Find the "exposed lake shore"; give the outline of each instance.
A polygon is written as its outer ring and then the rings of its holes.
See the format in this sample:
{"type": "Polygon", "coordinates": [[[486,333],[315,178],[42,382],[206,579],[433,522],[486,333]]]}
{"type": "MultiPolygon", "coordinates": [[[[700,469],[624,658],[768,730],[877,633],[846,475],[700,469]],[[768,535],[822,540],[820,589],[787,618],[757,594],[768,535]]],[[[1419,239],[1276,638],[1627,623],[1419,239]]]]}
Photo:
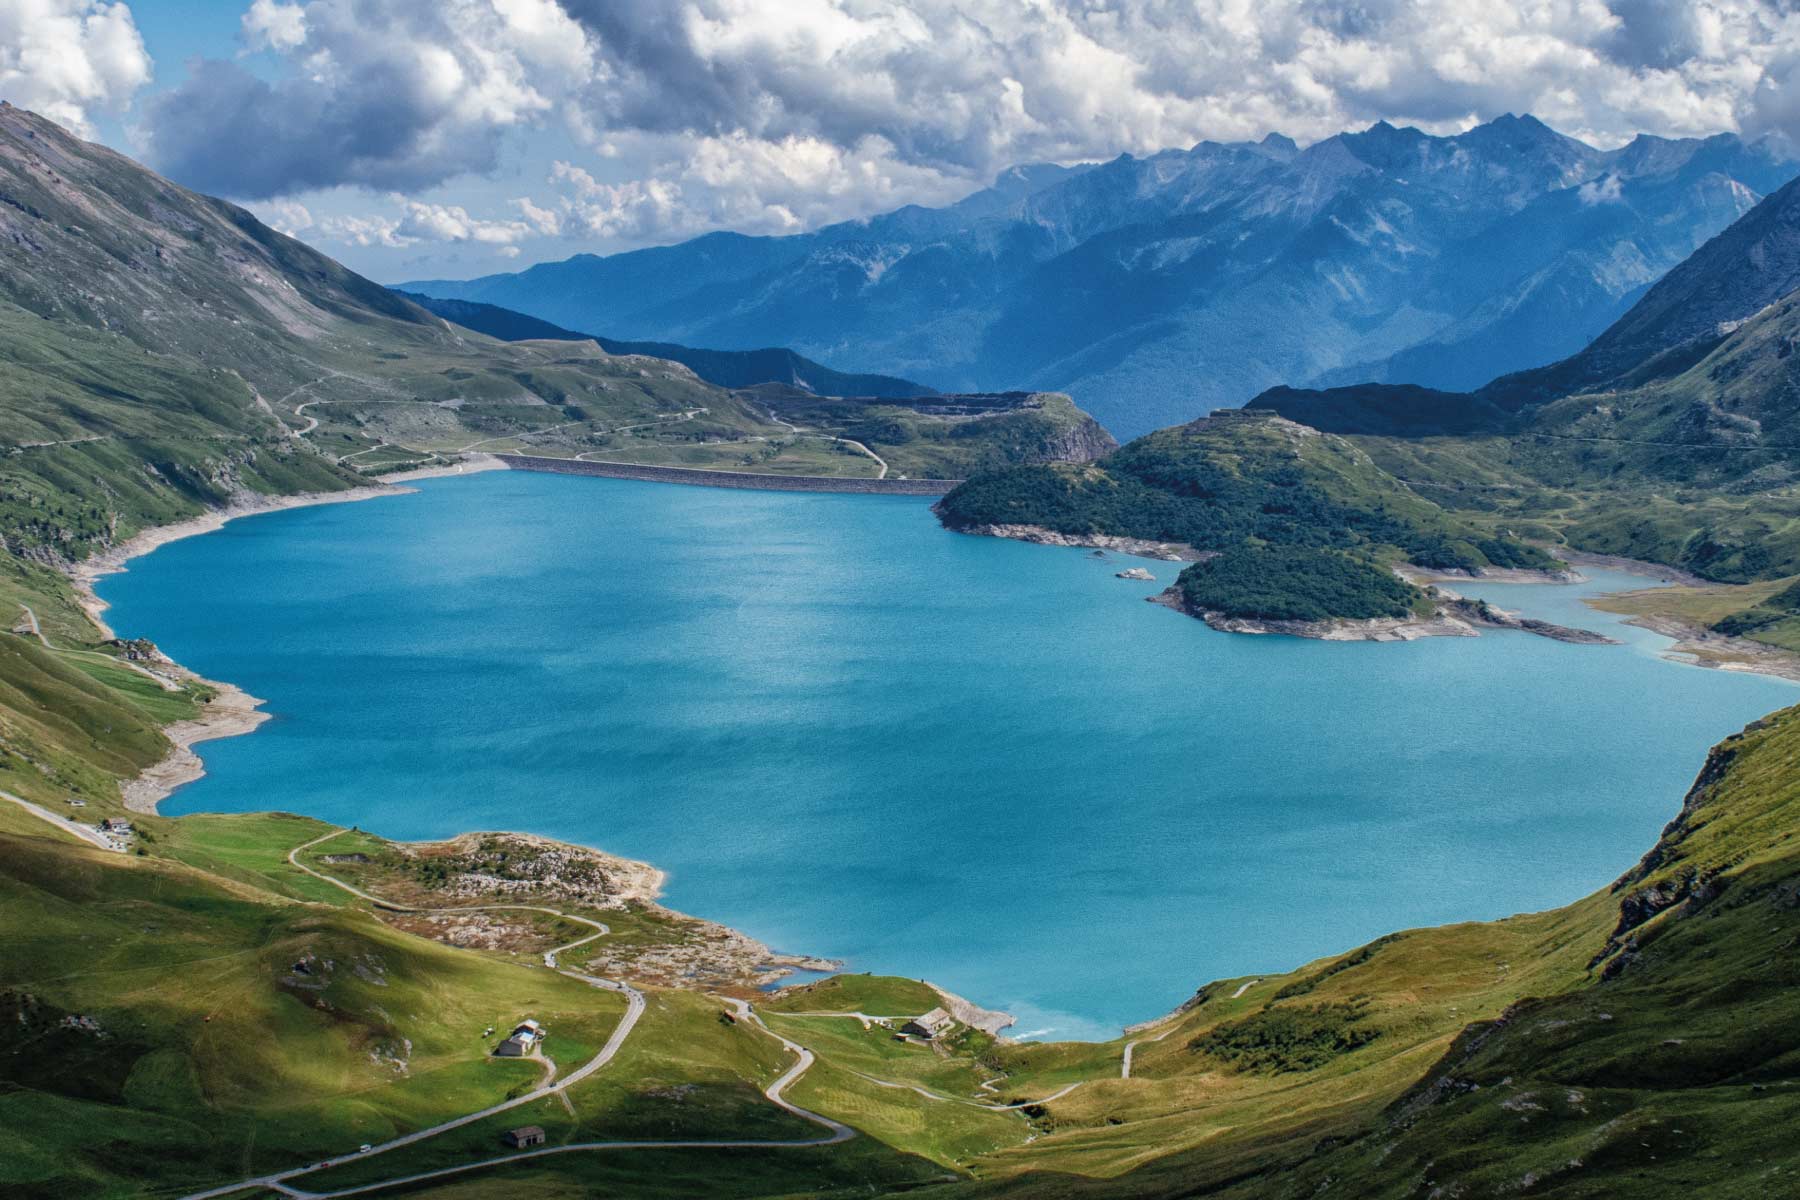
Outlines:
{"type": "MultiPolygon", "coordinates": [[[[357,500],[396,494],[401,490],[388,486],[381,486],[320,496],[300,498],[287,502],[273,502],[265,505],[243,506],[225,513],[216,514],[164,530],[152,531],[162,536],[152,536],[134,540],[107,557],[113,562],[95,565],[105,568],[90,570],[87,588],[91,591],[92,582],[112,570],[118,570],[132,554],[141,554],[181,537],[218,528],[232,517],[290,507],[333,502],[337,500],[357,500]]],[[[186,739],[183,749],[194,764],[198,764],[198,758],[188,746],[207,737],[220,737],[253,729],[266,717],[255,709],[258,702],[245,696],[243,703],[222,704],[216,701],[217,722],[205,721],[206,729],[192,731],[194,736],[187,736],[190,731],[171,727],[169,733],[178,741],[186,739]]],[[[159,779],[145,780],[143,791],[147,794],[154,793],[155,798],[165,795],[175,787],[199,777],[197,770],[187,775],[171,770],[159,779]]],[[[931,967],[932,960],[928,957],[921,959],[893,958],[886,964],[891,970],[897,963],[903,972],[907,964],[914,961],[935,974],[940,968],[931,967]]],[[[1012,994],[1004,991],[996,992],[978,982],[963,984],[964,988],[972,995],[990,994],[1005,997],[1012,994]]],[[[336,813],[336,819],[344,824],[355,819],[354,810],[336,813]]],[[[1388,636],[1381,636],[1378,640],[1412,640],[1397,631],[1388,631],[1388,636]]],[[[1456,633],[1427,634],[1419,636],[1474,636],[1473,628],[1456,633]]],[[[1043,556],[1051,559],[1072,562],[1078,567],[1081,556],[1043,556]]],[[[505,827],[506,818],[500,815],[497,819],[490,817],[496,823],[484,826],[491,828],[505,827]]],[[[1455,623],[1470,624],[1454,618],[1442,618],[1443,623],[1449,625],[1455,623]]],[[[430,474],[452,474],[463,473],[453,469],[434,471],[430,474]]],[[[654,857],[659,853],[654,848],[658,843],[641,843],[649,845],[649,855],[654,857]]],[[[476,823],[482,819],[478,817],[469,821],[464,827],[484,827],[476,823]]],[[[859,508],[889,509],[893,506],[852,506],[859,508]]],[[[1027,1017],[1033,1023],[1026,1028],[1036,1028],[1040,1022],[1035,1018],[1027,1017]]],[[[1510,580],[1507,582],[1547,582],[1547,580],[1510,580]]],[[[677,869],[687,879],[686,868],[677,864],[677,869]]],[[[790,965],[804,965],[804,960],[795,959],[790,965]]],[[[581,831],[577,828],[564,831],[581,835],[581,831]]],[[[1109,546],[1110,550],[1125,552],[1119,546],[1109,546]]],[[[758,928],[757,924],[751,920],[745,927],[758,928]]],[[[848,948],[851,953],[858,953],[852,945],[848,948]]],[[[797,937],[793,940],[804,942],[805,937],[797,937]]],[[[691,894],[687,903],[695,904],[691,894]]],[[[702,903],[697,906],[704,910],[706,906],[702,903]]],[[[1083,574],[1092,567],[1083,568],[1083,574]]],[[[1360,640],[1377,640],[1373,637],[1360,640]]],[[[274,804],[272,799],[264,804],[274,804]]],[[[946,541],[938,536],[937,541],[946,541]]],[[[1007,1007],[1015,1007],[1010,1002],[1007,1007]]],[[[179,757],[172,754],[171,759],[179,757]]],[[[154,803],[154,797],[148,803],[154,803]]],[[[1019,1009],[1026,1012],[1030,1009],[1019,1009]]]]}
{"type": "MultiPolygon", "coordinates": [[[[658,902],[667,874],[653,865],[612,855],[599,849],[523,833],[496,834],[563,859],[604,862],[607,873],[624,881],[623,900],[643,906],[687,932],[650,965],[674,977],[702,969],[713,974],[735,975],[756,986],[773,986],[796,971],[825,973],[845,965],[833,959],[778,951],[734,928],[672,910],[658,902]]],[[[249,493],[222,508],[186,520],[152,528],[67,569],[80,606],[104,638],[118,636],[104,616],[108,606],[94,590],[98,580],[129,569],[128,562],[177,541],[216,531],[234,519],[286,510],[410,494],[409,481],[513,469],[494,455],[474,455],[460,462],[381,475],[377,485],[276,497],[249,493]]],[[[271,718],[262,701],[233,683],[208,679],[165,657],[159,673],[206,686],[212,694],[195,718],[162,727],[172,746],[169,754],[119,786],[125,807],[133,813],[157,816],[159,803],[179,788],[205,777],[205,764],[193,747],[201,742],[251,733],[271,718]]],[[[401,844],[411,853],[451,852],[482,834],[465,834],[442,841],[401,844]]],[[[1011,1022],[1010,1015],[987,1012],[958,999],[971,1013],[982,1013],[999,1028],[1011,1022]]],[[[563,895],[563,882],[552,875],[545,886],[557,898],[579,900],[579,896],[563,895]]],[[[454,930],[446,940],[481,935],[465,927],[454,930]]],[[[443,935],[444,930],[420,929],[426,936],[443,935]]]]}

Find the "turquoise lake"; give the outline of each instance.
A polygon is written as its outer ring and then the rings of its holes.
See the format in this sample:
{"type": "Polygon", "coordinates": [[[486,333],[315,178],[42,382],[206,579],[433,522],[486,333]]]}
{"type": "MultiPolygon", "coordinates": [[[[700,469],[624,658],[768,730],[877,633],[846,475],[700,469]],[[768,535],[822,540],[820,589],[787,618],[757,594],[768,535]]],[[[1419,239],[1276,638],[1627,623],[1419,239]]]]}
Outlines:
{"type": "Polygon", "coordinates": [[[741,928],[781,949],[840,957],[853,969],[922,977],[1019,1017],[1016,1036],[1101,1037],[1170,1009],[1210,979],[1287,969],[1400,928],[1553,907],[1610,882],[1648,849],[1716,740],[1800,695],[1783,681],[1682,667],[1656,657],[1666,640],[1584,607],[1579,596],[1645,582],[1601,573],[1589,585],[1464,587],[1510,609],[1609,632],[1626,646],[1579,647],[1514,633],[1400,644],[1332,643],[1222,634],[1143,599],[1173,579],[1174,565],[949,534],[918,499],[731,491],[505,471],[418,484],[414,495],[264,514],[161,548],[99,586],[121,635],[151,637],[180,662],[264,697],[275,718],[254,735],[203,744],[209,775],[164,802],[165,813],[287,809],[409,840],[481,829],[524,829],[651,861],[669,872],[667,904],[741,928]],[[1114,579],[1130,565],[1149,565],[1159,584],[1114,579]]]}

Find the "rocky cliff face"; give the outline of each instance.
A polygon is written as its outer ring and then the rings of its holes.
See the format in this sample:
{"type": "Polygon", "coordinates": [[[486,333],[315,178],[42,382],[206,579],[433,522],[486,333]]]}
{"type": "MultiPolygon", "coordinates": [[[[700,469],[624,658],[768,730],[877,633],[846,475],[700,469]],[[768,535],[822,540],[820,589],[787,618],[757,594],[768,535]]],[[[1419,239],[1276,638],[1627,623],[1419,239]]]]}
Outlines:
{"type": "Polygon", "coordinates": [[[1058,462],[1083,463],[1096,460],[1119,448],[1119,443],[1097,420],[1085,413],[1078,413],[1078,419],[1074,424],[1059,428],[1044,439],[1039,449],[1020,459],[1024,462],[1058,462]]]}

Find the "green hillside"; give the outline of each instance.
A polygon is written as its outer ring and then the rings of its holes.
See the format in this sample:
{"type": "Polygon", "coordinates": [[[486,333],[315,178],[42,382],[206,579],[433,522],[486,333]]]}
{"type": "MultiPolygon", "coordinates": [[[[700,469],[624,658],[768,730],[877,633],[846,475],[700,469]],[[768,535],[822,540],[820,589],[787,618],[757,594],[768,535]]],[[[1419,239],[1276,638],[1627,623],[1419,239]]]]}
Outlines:
{"type": "Polygon", "coordinates": [[[1504,530],[1424,498],[1380,466],[1350,438],[1326,434],[1263,412],[1226,412],[1140,438],[1092,466],[1022,466],[976,477],[947,494],[937,510],[949,527],[976,533],[1018,524],[1080,537],[1102,535],[1184,545],[1201,554],[1227,556],[1186,569],[1179,586],[1197,606],[1235,617],[1313,620],[1401,615],[1429,605],[1423,593],[1395,578],[1388,567],[1401,560],[1432,569],[1477,572],[1489,567],[1549,569],[1557,565],[1551,556],[1504,530]]]}
{"type": "MultiPolygon", "coordinates": [[[[1716,748],[1663,840],[1612,888],[1554,912],[1401,933],[1281,975],[1209,983],[1173,1017],[1111,1044],[1012,1044],[960,1029],[934,1054],[846,1013],[908,1018],[939,1001],[915,981],[844,977],[761,1004],[766,1033],[699,988],[640,982],[649,1004],[612,1065],[558,1095],[363,1161],[351,1150],[515,1096],[544,1078],[539,1063],[493,1060],[486,1032],[532,1016],[553,1030],[547,1049],[564,1073],[594,1053],[622,1018],[621,998],[534,965],[541,948],[587,936],[572,920],[535,915],[488,948],[444,945],[452,927],[373,907],[288,861],[356,883],[404,896],[387,844],[280,814],[141,821],[145,855],[117,855],[80,844],[12,805],[0,805],[0,935],[11,948],[0,981],[0,1108],[21,1149],[0,1158],[0,1183],[10,1196],[167,1195],[329,1159],[338,1164],[294,1179],[308,1190],[366,1183],[493,1158],[501,1130],[535,1122],[559,1144],[596,1140],[807,1140],[817,1130],[757,1094],[795,1061],[776,1035],[815,1055],[788,1098],[861,1132],[839,1146],[741,1153],[576,1152],[399,1190],[397,1194],[684,1195],[878,1194],[927,1186],[926,1195],[1115,1196],[1412,1196],[1440,1184],[1468,1197],[1541,1196],[1778,1195],[1779,1173],[1800,1169],[1800,1151],[1763,1135],[1793,1119],[1800,1090],[1799,910],[1800,710],[1785,710],[1716,748]]],[[[606,921],[642,955],[681,938],[653,912],[547,904],[606,921]]],[[[565,952],[574,970],[609,954],[606,937],[565,952]]],[[[437,902],[475,914],[484,897],[443,892],[437,902]]]]}
{"type": "Polygon", "coordinates": [[[1398,438],[1324,434],[1272,416],[1225,416],[1150,435],[1092,465],[1018,464],[1033,455],[1084,457],[1096,448],[1092,424],[1064,399],[1034,394],[993,413],[972,402],[837,408],[814,397],[724,393],[675,364],[561,342],[500,343],[455,330],[223,203],[193,195],[15,108],[0,109],[0,645],[0,1189],[8,1197],[174,1197],[239,1183],[239,1197],[371,1187],[410,1196],[954,1196],[1759,1197],[1792,1194],[1800,1151],[1784,1133],[1800,1114],[1800,708],[1778,713],[1717,748],[1660,843],[1611,888],[1552,912],[1400,933],[1279,975],[1214,982],[1163,1021],[1110,1043],[1015,1044],[959,1023],[933,1044],[898,1036],[905,1021],[950,1000],[917,980],[843,977],[770,996],[757,988],[766,953],[631,891],[632,863],[491,833],[436,847],[405,846],[281,813],[172,819],[126,811],[120,785],[169,754],[168,726],[214,713],[221,691],[99,631],[79,607],[69,567],[136,531],[258,495],[347,488],[369,471],[488,447],[743,464],[757,469],[997,466],[944,499],[945,521],[963,529],[1033,523],[1066,534],[1141,538],[1205,552],[1179,583],[1198,604],[1273,616],[1399,614],[1423,599],[1389,570],[1403,559],[1446,570],[1552,565],[1526,538],[1654,554],[1746,589],[1690,589],[1681,601],[1753,636],[1790,636],[1793,609],[1786,416],[1789,309],[1777,305],[1675,375],[1546,405],[1533,433],[1398,438]],[[527,1018],[549,1028],[541,1054],[496,1057],[498,1038],[527,1018]],[[508,1150],[502,1132],[539,1127],[547,1154],[508,1150]],[[94,844],[104,818],[133,822],[117,850],[94,844]]]}
{"type": "Polygon", "coordinates": [[[99,476],[138,501],[116,513],[119,533],[241,493],[342,488],[354,477],[497,451],[824,475],[963,473],[1008,462],[1091,456],[1111,441],[1067,399],[1018,412],[955,413],[936,407],[825,414],[801,428],[762,398],[710,384],[685,365],[638,353],[610,354],[592,341],[501,341],[449,323],[226,203],[188,191],[27,111],[0,103],[0,360],[18,365],[0,378],[0,494],[61,491],[64,508],[91,510],[98,500],[63,480],[99,476]],[[139,459],[171,472],[145,482],[139,459]]]}
{"type": "MultiPolygon", "coordinates": [[[[1273,388],[1241,409],[1148,435],[1086,470],[1033,469],[976,476],[944,500],[944,521],[956,528],[1028,523],[1075,535],[1107,534],[1187,543],[1203,551],[1265,546],[1329,546],[1377,564],[1403,559],[1437,570],[1541,565],[1560,548],[1660,563],[1724,585],[1757,585],[1800,574],[1800,306],[1795,228],[1800,226],[1800,180],[1775,192],[1677,268],[1588,348],[1562,363],[1504,378],[1466,395],[1409,386],[1366,384],[1319,390],[1273,388]],[[1304,428],[1320,435],[1272,443],[1269,430],[1304,428]]],[[[1285,600],[1209,585],[1209,595],[1244,598],[1225,612],[1245,616],[1272,609],[1366,616],[1380,607],[1373,586],[1344,588],[1342,559],[1317,559],[1315,571],[1298,571],[1281,559],[1285,600]]],[[[1697,598],[1691,612],[1659,614],[1689,627],[1786,646],[1795,639],[1783,613],[1768,611],[1765,592],[1746,592],[1734,610],[1697,598]]]]}

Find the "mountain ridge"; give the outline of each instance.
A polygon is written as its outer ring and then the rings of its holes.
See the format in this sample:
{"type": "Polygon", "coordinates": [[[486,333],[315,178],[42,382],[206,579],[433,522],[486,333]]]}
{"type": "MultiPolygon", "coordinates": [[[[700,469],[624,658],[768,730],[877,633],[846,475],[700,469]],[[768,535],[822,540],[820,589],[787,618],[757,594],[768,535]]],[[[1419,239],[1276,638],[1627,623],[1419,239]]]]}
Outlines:
{"type": "Polygon", "coordinates": [[[403,297],[440,317],[489,336],[508,341],[540,339],[595,342],[609,354],[652,357],[682,363],[706,381],[727,388],[742,388],[765,384],[783,384],[821,395],[905,399],[935,395],[934,390],[910,381],[889,376],[844,374],[780,346],[746,351],[719,351],[661,342],[633,342],[573,331],[511,310],[474,301],[443,299],[419,293],[399,292],[403,297]]]}
{"type": "Polygon", "coordinates": [[[1766,145],[1723,134],[1703,139],[1638,138],[1612,151],[1593,148],[1528,117],[1504,117],[1448,138],[1381,124],[1302,147],[1272,135],[1260,142],[1198,144],[1141,158],[1125,155],[1072,174],[1046,177],[1017,195],[990,188],[947,210],[908,210],[774,240],[715,234],[667,247],[539,265],[517,274],[401,285],[428,294],[494,303],[575,328],[604,328],[615,335],[741,349],[777,343],[848,370],[898,374],[946,391],[1028,387],[1069,392],[1125,437],[1246,401],[1272,385],[1372,378],[1459,389],[1572,354],[1615,319],[1655,280],[1795,172],[1766,145]]]}

